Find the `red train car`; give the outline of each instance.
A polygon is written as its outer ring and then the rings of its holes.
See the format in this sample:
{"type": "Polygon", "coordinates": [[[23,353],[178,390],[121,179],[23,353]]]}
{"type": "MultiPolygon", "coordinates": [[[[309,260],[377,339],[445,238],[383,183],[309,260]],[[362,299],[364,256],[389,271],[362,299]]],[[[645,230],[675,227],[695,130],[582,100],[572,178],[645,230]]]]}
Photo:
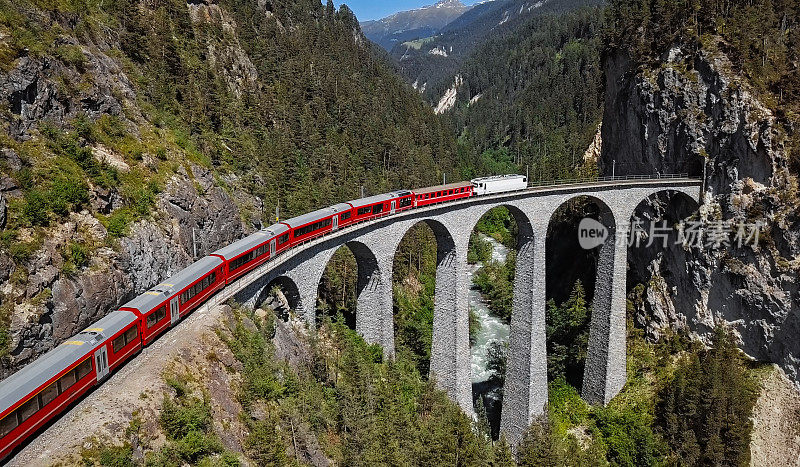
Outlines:
{"type": "Polygon", "coordinates": [[[123,311],[114,311],[87,329],[57,347],[5,380],[0,395],[0,459],[5,458],[26,439],[88,391],[91,387],[100,382],[112,371],[121,365],[141,349],[141,342],[139,338],[139,322],[134,313],[123,311]]]}
{"type": "Polygon", "coordinates": [[[383,194],[351,201],[347,203],[352,206],[352,211],[348,223],[355,223],[407,210],[413,208],[413,193],[410,191],[397,191],[389,193],[383,194]]]}
{"type": "Polygon", "coordinates": [[[347,203],[342,203],[337,205],[292,218],[281,223],[289,228],[291,246],[297,245],[334,231],[338,230],[340,227],[341,216],[351,211],[352,207],[347,203]]]}
{"type": "Polygon", "coordinates": [[[283,249],[288,248],[289,243],[284,243],[279,250],[278,243],[279,238],[290,229],[285,224],[275,224],[216,251],[211,255],[220,258],[224,261],[226,284],[229,284],[275,256],[283,249]]]}
{"type": "Polygon", "coordinates": [[[214,256],[206,256],[155,287],[125,304],[119,309],[134,312],[142,321],[142,340],[144,345],[149,345],[154,339],[180,320],[226,284],[224,263],[221,258],[214,256]]]}
{"type": "Polygon", "coordinates": [[[473,186],[471,182],[461,182],[419,189],[415,189],[413,193],[414,207],[418,207],[452,201],[473,196],[473,186]]]}

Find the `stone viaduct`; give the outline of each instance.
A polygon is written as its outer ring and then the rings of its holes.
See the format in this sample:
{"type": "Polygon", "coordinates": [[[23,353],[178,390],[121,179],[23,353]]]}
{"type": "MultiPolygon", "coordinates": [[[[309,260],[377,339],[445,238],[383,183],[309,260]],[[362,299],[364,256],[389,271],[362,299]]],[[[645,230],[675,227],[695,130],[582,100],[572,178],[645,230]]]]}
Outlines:
{"type": "Polygon", "coordinates": [[[468,413],[472,413],[471,374],[468,314],[467,252],[470,235],[482,216],[495,207],[506,206],[518,224],[518,249],[511,328],[501,421],[501,429],[511,444],[517,444],[534,417],[544,413],[548,397],[545,325],[545,242],[552,216],[562,205],[581,197],[591,198],[601,209],[600,221],[609,229],[609,239],[600,247],[582,397],[591,404],[606,404],[622,389],[626,381],[626,298],[627,242],[614,240],[627,237],[632,215],[639,204],[661,191],[680,192],[697,201],[700,196],[700,181],[689,179],[648,179],[644,180],[621,180],[532,188],[525,191],[473,198],[415,209],[347,228],[297,247],[255,270],[221,292],[206,306],[213,306],[230,298],[251,305],[260,304],[274,284],[279,284],[289,292],[291,305],[312,327],[315,323],[318,288],[325,268],[337,249],[347,245],[355,256],[358,266],[356,329],[368,342],[382,344],[386,357],[392,357],[394,350],[393,302],[392,277],[394,256],[400,242],[412,226],[424,221],[434,231],[438,247],[431,371],[438,385],[468,413]]]}

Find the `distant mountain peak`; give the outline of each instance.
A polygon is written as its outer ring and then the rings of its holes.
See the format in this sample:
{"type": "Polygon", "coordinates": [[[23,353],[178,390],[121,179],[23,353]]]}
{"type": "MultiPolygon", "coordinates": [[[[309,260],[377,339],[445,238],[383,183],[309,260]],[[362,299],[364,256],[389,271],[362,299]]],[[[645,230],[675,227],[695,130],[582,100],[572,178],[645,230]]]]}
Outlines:
{"type": "Polygon", "coordinates": [[[441,0],[435,4],[434,7],[440,8],[445,7],[467,8],[466,7],[460,0],[441,0]]]}
{"type": "Polygon", "coordinates": [[[444,27],[471,9],[459,0],[441,0],[436,3],[412,10],[398,12],[379,20],[361,22],[362,30],[366,37],[390,51],[396,44],[411,40],[432,36],[444,27]]]}

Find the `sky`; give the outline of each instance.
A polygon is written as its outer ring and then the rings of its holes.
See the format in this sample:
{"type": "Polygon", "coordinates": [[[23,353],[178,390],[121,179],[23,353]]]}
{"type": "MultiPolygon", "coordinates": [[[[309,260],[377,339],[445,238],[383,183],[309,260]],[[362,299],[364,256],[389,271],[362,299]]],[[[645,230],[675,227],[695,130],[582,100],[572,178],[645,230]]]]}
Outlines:
{"type": "MultiPolygon", "coordinates": [[[[335,4],[337,8],[344,3],[355,13],[359,21],[363,21],[380,19],[399,11],[411,10],[436,3],[439,0],[344,0],[335,0],[335,4]]],[[[471,5],[476,3],[480,0],[460,0],[466,5],[471,5]]]]}

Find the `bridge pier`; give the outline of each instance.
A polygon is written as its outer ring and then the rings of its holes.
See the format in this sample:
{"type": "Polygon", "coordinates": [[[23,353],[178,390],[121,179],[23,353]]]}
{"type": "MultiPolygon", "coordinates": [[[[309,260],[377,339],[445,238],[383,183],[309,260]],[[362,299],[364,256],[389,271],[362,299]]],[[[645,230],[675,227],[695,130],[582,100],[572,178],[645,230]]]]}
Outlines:
{"type": "Polygon", "coordinates": [[[501,429],[512,446],[519,445],[533,418],[544,414],[548,398],[545,308],[546,304],[545,291],[545,246],[547,225],[539,225],[535,232],[524,234],[522,224],[518,222],[520,229],[513,299],[513,306],[504,389],[504,397],[501,414],[501,429]]]}
{"type": "Polygon", "coordinates": [[[384,358],[389,359],[394,357],[394,327],[393,312],[392,265],[393,259],[387,260],[376,260],[374,264],[359,261],[358,268],[358,273],[356,321],[356,330],[368,343],[382,345],[384,358]]]}
{"type": "Polygon", "coordinates": [[[467,255],[467,241],[462,245],[446,245],[443,236],[437,235],[438,246],[439,250],[437,267],[430,372],[438,387],[443,390],[468,414],[473,413],[471,381],[471,369],[469,335],[468,289],[465,262],[467,255]]]}
{"type": "Polygon", "coordinates": [[[606,404],[621,391],[625,384],[627,375],[626,366],[626,315],[627,307],[626,294],[628,225],[619,222],[610,224],[609,237],[600,250],[594,299],[592,309],[589,341],[583,381],[582,398],[590,404],[606,404]]]}

